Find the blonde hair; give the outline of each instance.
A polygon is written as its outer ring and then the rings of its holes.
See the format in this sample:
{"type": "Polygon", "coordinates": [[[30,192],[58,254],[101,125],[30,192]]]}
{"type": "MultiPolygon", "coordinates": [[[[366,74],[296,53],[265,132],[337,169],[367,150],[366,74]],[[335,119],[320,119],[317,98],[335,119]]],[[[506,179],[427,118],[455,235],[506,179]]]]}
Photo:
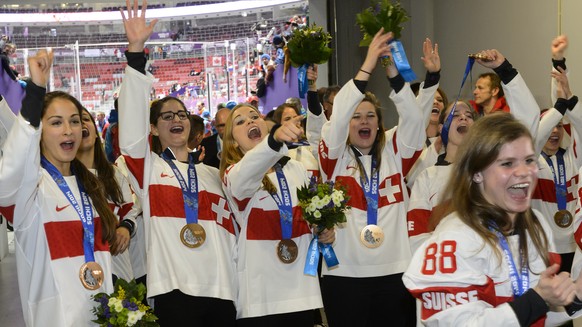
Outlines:
{"type": "MultiPolygon", "coordinates": [[[[223,140],[223,144],[220,163],[220,175],[221,179],[224,179],[225,173],[227,168],[239,162],[244,156],[244,154],[236,144],[233,135],[233,120],[236,111],[241,108],[250,108],[257,112],[262,118],[262,116],[258,109],[249,104],[243,103],[234,107],[229,114],[225,122],[225,128],[222,140],[223,140]]],[[[267,176],[267,174],[264,174],[262,182],[263,188],[270,193],[277,192],[275,187],[267,176]]]]}

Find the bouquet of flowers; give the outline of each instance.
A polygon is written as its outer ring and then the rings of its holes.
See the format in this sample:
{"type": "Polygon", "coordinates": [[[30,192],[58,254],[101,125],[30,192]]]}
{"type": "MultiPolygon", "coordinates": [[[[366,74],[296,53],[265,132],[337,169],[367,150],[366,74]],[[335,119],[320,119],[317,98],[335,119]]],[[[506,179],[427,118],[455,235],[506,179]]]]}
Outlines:
{"type": "Polygon", "coordinates": [[[294,30],[287,44],[291,64],[295,67],[299,67],[305,65],[318,64],[322,64],[328,61],[332,53],[332,49],[327,46],[331,41],[331,35],[315,24],[310,26],[302,29],[298,28],[294,30]]]}
{"type": "MultiPolygon", "coordinates": [[[[347,204],[350,198],[347,194],[347,190],[338,183],[333,181],[321,182],[314,175],[310,181],[309,185],[304,185],[297,190],[299,205],[302,209],[303,213],[303,217],[309,224],[318,226],[318,230],[330,229],[339,224],[346,222],[346,218],[345,211],[351,208],[347,204]]],[[[317,268],[320,252],[321,252],[328,268],[336,267],[339,263],[332,247],[330,244],[323,244],[318,241],[318,235],[315,234],[310,244],[305,264],[304,273],[312,276],[317,276],[317,268]]]]}
{"type": "Polygon", "coordinates": [[[347,204],[350,197],[346,195],[347,191],[344,187],[334,181],[318,182],[317,178],[313,176],[310,181],[309,185],[305,185],[299,188],[297,192],[300,206],[303,212],[303,217],[309,224],[318,226],[321,230],[326,228],[329,229],[333,228],[335,225],[346,222],[345,211],[351,208],[347,204]]]}
{"type": "Polygon", "coordinates": [[[122,279],[118,279],[115,284],[115,290],[112,294],[99,293],[92,296],[93,300],[100,303],[97,307],[93,308],[93,312],[98,319],[91,320],[103,327],[133,326],[148,327],[160,326],[155,322],[157,318],[153,313],[150,307],[141,303],[146,294],[146,287],[141,283],[137,284],[135,280],[128,282],[122,279]]]}
{"type": "Polygon", "coordinates": [[[403,28],[401,25],[410,19],[405,9],[398,2],[394,4],[389,0],[381,0],[379,1],[372,1],[372,6],[367,8],[356,16],[356,21],[364,35],[364,36],[359,45],[362,46],[369,46],[376,33],[383,27],[385,32],[392,32],[394,35],[394,39],[399,39],[403,28]]]}

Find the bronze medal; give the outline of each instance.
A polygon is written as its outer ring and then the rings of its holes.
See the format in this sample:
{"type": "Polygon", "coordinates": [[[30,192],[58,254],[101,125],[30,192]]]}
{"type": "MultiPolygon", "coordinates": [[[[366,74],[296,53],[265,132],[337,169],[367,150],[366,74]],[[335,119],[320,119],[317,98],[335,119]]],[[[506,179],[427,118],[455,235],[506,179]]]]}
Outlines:
{"type": "Polygon", "coordinates": [[[554,215],[554,220],[557,226],[561,227],[562,228],[566,228],[570,226],[573,222],[573,217],[571,213],[567,210],[558,210],[554,215]]]}
{"type": "Polygon", "coordinates": [[[190,248],[197,248],[204,244],[206,237],[206,233],[204,229],[200,224],[195,223],[191,223],[186,225],[181,229],[180,236],[182,243],[186,246],[190,248]]]}
{"type": "Polygon", "coordinates": [[[287,264],[293,263],[297,259],[298,255],[298,247],[296,243],[291,239],[280,240],[277,246],[276,250],[278,258],[284,263],[287,264]]]}
{"type": "Polygon", "coordinates": [[[379,226],[375,225],[366,225],[362,230],[360,235],[360,239],[364,246],[371,248],[375,248],[379,247],[382,243],[384,239],[384,232],[379,226]]]}
{"type": "Polygon", "coordinates": [[[83,286],[89,290],[95,290],[99,289],[102,285],[104,280],[104,275],[102,267],[98,263],[94,262],[87,262],[82,265],[79,271],[79,277],[83,286]]]}

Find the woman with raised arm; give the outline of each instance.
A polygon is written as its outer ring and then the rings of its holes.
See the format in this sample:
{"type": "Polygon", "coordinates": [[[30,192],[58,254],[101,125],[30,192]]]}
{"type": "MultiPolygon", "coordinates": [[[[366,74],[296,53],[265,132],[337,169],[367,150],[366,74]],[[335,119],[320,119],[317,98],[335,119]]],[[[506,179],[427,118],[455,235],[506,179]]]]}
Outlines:
{"type": "MultiPolygon", "coordinates": [[[[323,268],[322,291],[326,313],[330,326],[377,326],[385,324],[387,319],[395,326],[409,326],[415,323],[415,302],[402,283],[401,277],[412,256],[407,235],[406,212],[408,196],[404,178],[423,146],[426,138],[424,115],[409,86],[392,64],[385,70],[393,90],[390,95],[396,106],[399,116],[398,127],[384,132],[381,107],[373,94],[365,91],[368,80],[380,57],[391,56],[389,42],[393,35],[382,30],[377,33],[369,47],[366,58],[355,78],[343,86],[335,98],[332,119],[323,126],[319,157],[322,175],[327,180],[334,180],[348,188],[351,210],[347,212],[347,223],[337,229],[337,241],[334,247],[340,264],[334,269],[323,268]],[[349,300],[349,310],[346,310],[346,300],[349,300]]],[[[426,103],[430,107],[438,85],[440,66],[439,61],[427,75],[428,79],[425,83],[426,103]]]]}
{"type": "Polygon", "coordinates": [[[161,326],[234,326],[236,289],[233,253],[235,246],[235,227],[215,168],[201,164],[196,165],[187,144],[190,130],[189,114],[182,102],[177,98],[167,97],[149,104],[153,76],[145,71],[144,45],[152,32],[157,19],[146,25],[145,17],[147,2],[143,2],[141,12],[136,1],[132,3],[127,0],[127,13],[121,11],[129,45],[126,54],[128,61],[119,96],[119,138],[121,150],[130,174],[130,181],[141,202],[146,235],[148,297],[154,298],[154,311],[161,326]],[[160,156],[151,150],[149,143],[150,129],[162,151],[160,156]]]}
{"type": "MultiPolygon", "coordinates": [[[[265,122],[256,108],[246,104],[242,104],[235,107],[228,116],[226,123],[220,172],[224,190],[241,230],[238,241],[237,267],[239,290],[237,304],[237,327],[274,326],[313,327],[313,310],[323,306],[317,277],[306,275],[304,271],[309,244],[312,237],[310,227],[303,218],[295,190],[309,182],[308,173],[303,164],[286,156],[288,149],[286,142],[297,142],[304,134],[300,123],[304,116],[297,116],[273,127],[269,133],[265,122]]],[[[319,236],[319,242],[330,244],[335,240],[334,230],[323,230],[319,236]]]]}
{"type": "Polygon", "coordinates": [[[2,149],[4,154],[0,162],[0,211],[14,226],[19,287],[25,323],[29,326],[93,326],[91,309],[97,304],[90,297],[100,292],[112,293],[110,242],[114,242],[117,219],[109,207],[100,181],[75,157],[82,140],[82,105],[74,97],[62,92],[45,93],[54,55],[40,49],[35,56],[28,58],[31,80],[27,85],[26,95],[22,103],[22,109],[2,149]]]}

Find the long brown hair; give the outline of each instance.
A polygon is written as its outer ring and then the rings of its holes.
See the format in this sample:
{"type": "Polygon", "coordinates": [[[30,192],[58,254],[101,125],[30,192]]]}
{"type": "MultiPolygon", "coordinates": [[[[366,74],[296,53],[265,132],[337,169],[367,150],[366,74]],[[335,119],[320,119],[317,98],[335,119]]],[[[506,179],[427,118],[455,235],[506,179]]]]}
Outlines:
{"type": "MultiPolygon", "coordinates": [[[[478,234],[494,249],[497,256],[501,259],[501,254],[497,246],[498,242],[496,234],[490,230],[494,222],[498,227],[499,231],[506,235],[511,228],[511,223],[508,213],[501,208],[488,202],[482,193],[479,184],[473,182],[474,175],[488,168],[497,158],[503,146],[522,137],[532,138],[528,129],[508,113],[496,113],[479,119],[471,128],[461,145],[458,152],[458,157],[452,168],[452,174],[445,189],[447,190],[443,199],[451,199],[453,210],[457,212],[460,219],[478,234]]],[[[548,239],[538,219],[530,208],[526,212],[517,213],[513,229],[519,236],[519,250],[524,254],[526,262],[528,257],[527,238],[528,234],[538,252],[546,264],[549,266],[548,239]]]]}
{"type": "MultiPolygon", "coordinates": [[[[94,165],[98,176],[105,188],[105,193],[108,198],[118,206],[120,206],[124,203],[123,194],[115,176],[115,171],[112,164],[108,160],[100,137],[97,135],[94,144],[94,165]]],[[[83,107],[83,111],[88,114],[96,131],[98,132],[94,119],[87,109],[83,107]]]]}
{"type": "MultiPolygon", "coordinates": [[[[71,169],[80,182],[91,199],[92,203],[100,218],[102,230],[102,241],[111,243],[115,238],[115,232],[117,225],[117,218],[111,210],[109,206],[105,193],[105,187],[96,176],[92,173],[77,159],[73,159],[71,163],[71,169]]],[[[45,115],[47,109],[54,100],[61,99],[71,101],[77,109],[80,116],[82,116],[83,107],[77,99],[67,93],[59,91],[55,91],[46,94],[44,99],[41,117],[45,115]]]]}
{"type": "MultiPolygon", "coordinates": [[[[223,137],[223,144],[220,163],[220,175],[221,179],[224,179],[226,169],[231,165],[238,163],[242,159],[244,155],[239,147],[235,146],[235,141],[233,135],[233,119],[236,111],[241,108],[250,108],[256,111],[261,117],[261,115],[258,109],[251,105],[242,103],[236,106],[232,109],[227,118],[225,124],[225,129],[223,137]]],[[[262,182],[263,188],[270,193],[277,192],[275,187],[267,176],[267,173],[263,177],[262,182]]]]}
{"type": "MultiPolygon", "coordinates": [[[[369,154],[371,154],[376,163],[375,170],[379,170],[381,165],[383,148],[384,148],[386,140],[384,129],[382,114],[382,109],[379,101],[374,94],[368,91],[364,94],[365,96],[361,103],[365,102],[369,102],[374,106],[378,121],[378,128],[377,133],[372,150],[373,152],[369,154]]],[[[365,176],[365,170],[362,164],[357,155],[355,156],[359,171],[361,176],[365,176]]],[[[347,144],[350,144],[349,135],[348,137],[347,144]]],[[[371,175],[375,173],[372,171],[371,175]]]]}

